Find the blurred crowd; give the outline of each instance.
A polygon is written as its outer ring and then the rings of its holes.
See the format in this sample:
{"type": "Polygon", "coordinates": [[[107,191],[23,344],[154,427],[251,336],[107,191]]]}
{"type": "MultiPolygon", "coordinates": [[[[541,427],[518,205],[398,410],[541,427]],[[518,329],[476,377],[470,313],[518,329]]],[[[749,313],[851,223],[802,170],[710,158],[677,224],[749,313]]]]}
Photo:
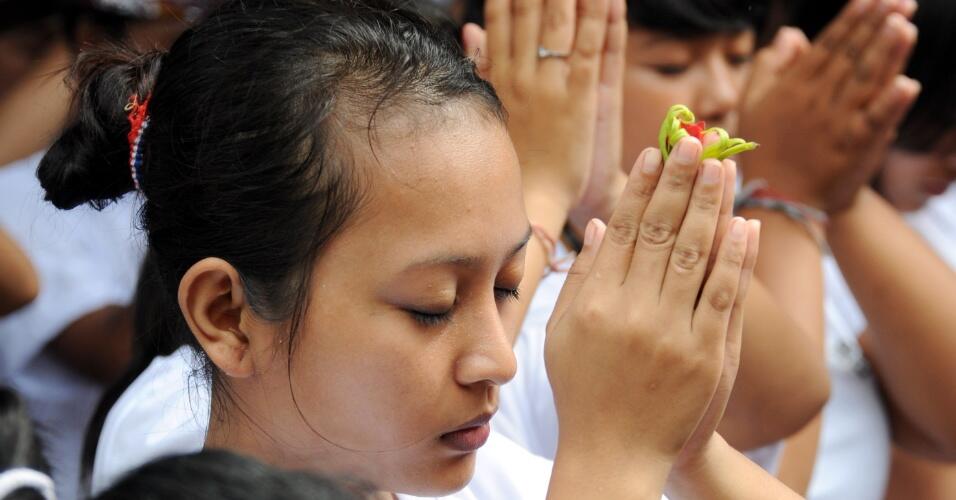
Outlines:
{"type": "Polygon", "coordinates": [[[0,0],[0,499],[159,498],[678,498],[956,499],[956,2],[950,0],[134,0],[0,0]]]}

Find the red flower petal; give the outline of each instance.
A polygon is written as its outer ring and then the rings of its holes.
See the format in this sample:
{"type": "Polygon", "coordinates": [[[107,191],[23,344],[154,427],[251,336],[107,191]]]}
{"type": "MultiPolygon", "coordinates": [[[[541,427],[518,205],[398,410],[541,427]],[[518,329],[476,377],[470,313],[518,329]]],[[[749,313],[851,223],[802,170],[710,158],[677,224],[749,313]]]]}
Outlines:
{"type": "Polygon", "coordinates": [[[685,123],[681,122],[681,126],[689,135],[703,141],[703,133],[706,128],[706,125],[704,121],[700,121],[696,123],[685,123]]]}

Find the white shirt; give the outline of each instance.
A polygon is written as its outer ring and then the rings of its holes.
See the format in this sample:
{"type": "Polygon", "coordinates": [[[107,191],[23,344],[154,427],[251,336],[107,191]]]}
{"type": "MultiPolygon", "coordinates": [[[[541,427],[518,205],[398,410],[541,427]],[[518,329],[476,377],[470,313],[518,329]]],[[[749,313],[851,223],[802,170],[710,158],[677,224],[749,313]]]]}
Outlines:
{"type": "Polygon", "coordinates": [[[956,184],[952,184],[946,192],[941,195],[931,198],[923,208],[915,212],[904,215],[907,221],[930,245],[943,260],[956,270],[956,184]]]}
{"type": "Polygon", "coordinates": [[[81,449],[87,423],[101,394],[102,387],[71,371],[42,349],[65,328],[79,318],[104,306],[129,303],[135,287],[143,246],[134,225],[136,198],[129,196],[100,212],[85,206],[62,212],[43,199],[44,193],[35,175],[42,153],[33,156],[0,168],[0,224],[28,255],[40,278],[40,294],[32,304],[0,320],[0,382],[11,385],[24,399],[30,414],[37,424],[46,456],[51,464],[60,500],[71,500],[76,497],[81,449]]]}
{"type": "MultiPolygon", "coordinates": [[[[198,452],[203,448],[209,421],[211,395],[208,385],[193,374],[198,366],[197,358],[191,348],[185,346],[169,356],[156,358],[119,398],[106,418],[98,444],[92,478],[93,495],[103,491],[133,469],[148,462],[168,455],[198,452]]],[[[442,498],[442,500],[545,499],[550,478],[551,462],[531,454],[493,429],[488,441],[477,453],[476,470],[471,482],[461,491],[442,498]]],[[[399,495],[403,499],[412,500],[417,497],[399,495]]]]}
{"type": "MultiPolygon", "coordinates": [[[[808,497],[813,500],[844,499],[882,499],[889,473],[891,440],[889,424],[877,382],[857,342],[857,336],[865,330],[867,322],[833,259],[829,258],[824,262],[827,296],[826,309],[828,358],[832,384],[831,399],[824,410],[823,433],[808,497]]],[[[907,221],[951,267],[956,268],[956,184],[943,194],[930,199],[922,209],[905,215],[907,221]]]]}
{"type": "Polygon", "coordinates": [[[883,498],[889,474],[891,443],[889,422],[881,397],[878,381],[863,353],[857,339],[866,328],[867,322],[832,256],[826,256],[823,263],[825,292],[824,302],[826,354],[831,383],[831,396],[823,410],[821,435],[814,469],[807,496],[810,500],[879,500],[883,498]]]}
{"type": "MultiPolygon", "coordinates": [[[[515,346],[518,370],[514,379],[500,389],[500,409],[494,420],[497,430],[533,453],[550,460],[555,459],[558,437],[558,421],[551,388],[544,361],[544,351],[546,336],[546,327],[567,276],[567,272],[552,272],[542,279],[533,298],[515,346]]],[[[775,471],[782,444],[777,443],[744,453],[753,461],[771,473],[775,471]]],[[[568,251],[560,245],[555,258],[564,259],[568,251]]]]}

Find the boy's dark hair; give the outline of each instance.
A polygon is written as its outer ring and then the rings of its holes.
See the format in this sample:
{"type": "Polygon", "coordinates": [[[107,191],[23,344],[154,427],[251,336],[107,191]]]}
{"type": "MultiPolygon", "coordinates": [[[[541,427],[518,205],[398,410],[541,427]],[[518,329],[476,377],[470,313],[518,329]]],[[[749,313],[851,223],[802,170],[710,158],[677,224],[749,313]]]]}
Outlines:
{"type": "Polygon", "coordinates": [[[753,29],[758,32],[763,28],[768,5],[767,0],[627,0],[628,23],[631,27],[665,32],[672,35],[691,38],[719,33],[730,33],[753,29]]]}
{"type": "Polygon", "coordinates": [[[262,463],[256,460],[223,450],[207,450],[195,454],[169,457],[149,463],[131,472],[113,486],[96,496],[94,500],[164,500],[171,499],[192,500],[255,500],[271,498],[293,500],[360,500],[372,490],[353,482],[336,481],[304,472],[285,471],[262,463]]]}

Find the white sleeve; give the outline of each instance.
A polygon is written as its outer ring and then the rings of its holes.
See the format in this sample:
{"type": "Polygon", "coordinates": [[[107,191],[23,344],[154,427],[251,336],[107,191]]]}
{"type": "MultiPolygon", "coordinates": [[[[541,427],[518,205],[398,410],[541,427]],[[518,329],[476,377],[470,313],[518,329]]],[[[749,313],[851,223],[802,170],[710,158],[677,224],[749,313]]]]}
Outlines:
{"type": "Polygon", "coordinates": [[[68,211],[58,210],[43,199],[43,191],[34,173],[41,156],[35,156],[10,166],[0,168],[0,224],[23,249],[30,259],[40,279],[40,293],[32,304],[0,320],[0,378],[9,377],[37,355],[42,348],[72,322],[90,312],[112,304],[127,304],[131,299],[144,246],[134,227],[135,203],[131,196],[99,213],[84,206],[68,211]]]}
{"type": "Polygon", "coordinates": [[[513,441],[535,454],[550,460],[555,457],[558,434],[558,422],[551,388],[544,361],[544,351],[546,336],[546,326],[566,277],[565,273],[552,273],[541,282],[530,307],[515,347],[518,369],[515,378],[500,390],[500,410],[493,423],[494,428],[513,441]]]}

